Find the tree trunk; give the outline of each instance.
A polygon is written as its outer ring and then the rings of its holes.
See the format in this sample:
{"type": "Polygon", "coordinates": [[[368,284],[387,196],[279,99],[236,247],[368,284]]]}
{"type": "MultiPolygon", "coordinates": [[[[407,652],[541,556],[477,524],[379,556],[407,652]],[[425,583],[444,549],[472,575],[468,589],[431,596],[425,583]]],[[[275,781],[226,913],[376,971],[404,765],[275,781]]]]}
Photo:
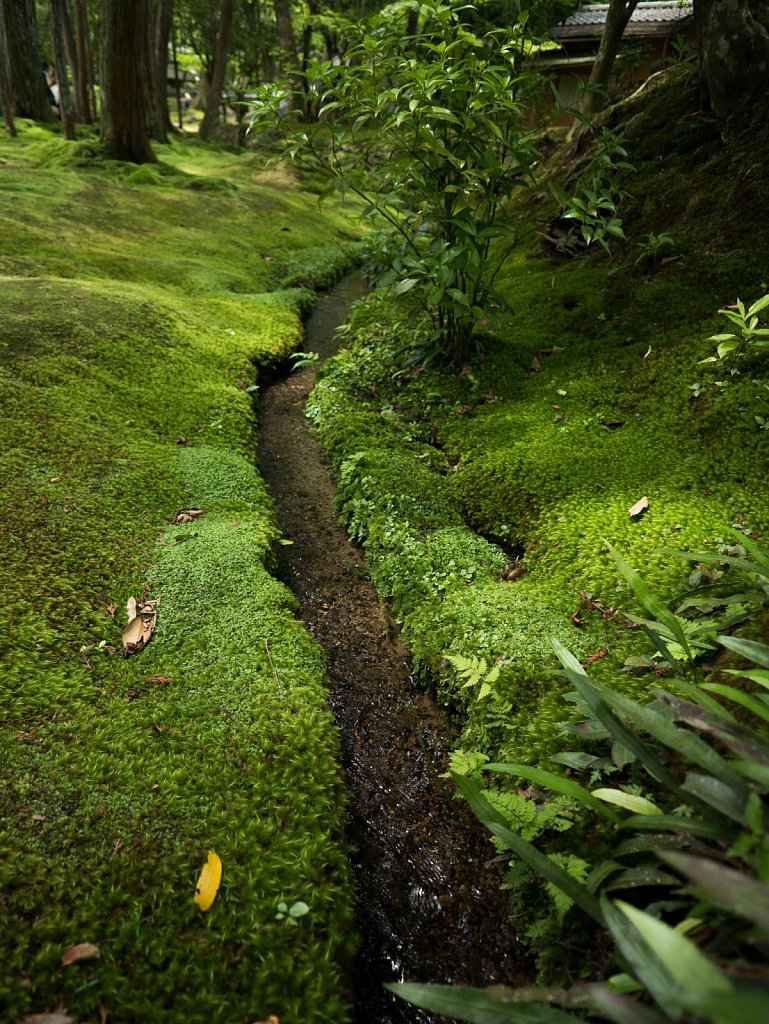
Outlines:
{"type": "Polygon", "coordinates": [[[581,112],[587,116],[591,116],[599,112],[606,105],[606,93],[614,61],[626,27],[639,0],[610,0],[604,29],[588,83],[588,90],[583,94],[580,106],[581,112]]]}
{"type": "Polygon", "coordinates": [[[293,26],[291,6],[291,0],[274,0],[274,5],[279,44],[282,57],[282,70],[288,79],[292,102],[292,107],[301,106],[301,97],[303,93],[303,79],[299,72],[300,66],[293,26]]]}
{"type": "Polygon", "coordinates": [[[75,109],[79,119],[84,123],[92,123],[93,117],[92,108],[89,97],[89,87],[92,80],[88,41],[87,21],[84,0],[75,0],[75,30],[77,59],[73,85],[75,96],[75,109]]]}
{"type": "Polygon", "coordinates": [[[158,162],[149,142],[148,126],[152,109],[153,58],[151,43],[152,10],[150,0],[104,0],[102,16],[102,142],[109,156],[115,159],[137,163],[158,162]]]}
{"type": "Polygon", "coordinates": [[[35,1],[31,0],[0,0],[0,50],[3,54],[8,92],[7,107],[11,115],[29,118],[40,121],[50,121],[54,120],[43,71],[42,62],[38,46],[35,1]]]}
{"type": "Polygon", "coordinates": [[[5,45],[5,34],[0,30],[0,105],[2,108],[3,116],[7,131],[11,137],[16,137],[17,134],[10,105],[10,85],[8,77],[8,69],[9,65],[5,45]]]}
{"type": "Polygon", "coordinates": [[[219,124],[219,111],[225,84],[230,32],[232,23],[233,5],[233,0],[222,0],[216,51],[210,86],[206,102],[206,109],[200,129],[200,137],[205,140],[211,140],[215,138],[219,124]]]}
{"type": "Polygon", "coordinates": [[[722,119],[748,112],[755,103],[766,110],[766,95],[769,88],[769,0],[695,0],[694,6],[704,97],[718,118],[722,119]]]}
{"type": "Polygon", "coordinates": [[[155,138],[160,142],[168,143],[168,132],[172,127],[168,110],[167,82],[168,48],[173,18],[173,0],[160,0],[155,29],[155,105],[157,113],[156,132],[155,138]]]}
{"type": "Polygon", "coordinates": [[[56,77],[59,87],[59,107],[63,133],[65,139],[72,140],[76,138],[75,121],[69,83],[68,71],[65,48],[65,32],[64,21],[66,14],[65,4],[66,0],[49,0],[54,58],[54,64],[56,71],[56,77]]]}

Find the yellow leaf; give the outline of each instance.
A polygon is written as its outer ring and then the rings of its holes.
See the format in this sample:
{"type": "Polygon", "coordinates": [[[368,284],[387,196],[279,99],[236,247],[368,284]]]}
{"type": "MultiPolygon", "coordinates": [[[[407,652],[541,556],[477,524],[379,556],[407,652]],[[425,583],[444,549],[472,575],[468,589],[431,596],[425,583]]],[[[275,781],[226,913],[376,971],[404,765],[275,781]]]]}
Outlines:
{"type": "Polygon", "coordinates": [[[194,901],[202,911],[207,911],[214,901],[220,885],[222,873],[222,864],[218,855],[213,851],[209,851],[207,862],[203,867],[198,880],[194,901]]]}

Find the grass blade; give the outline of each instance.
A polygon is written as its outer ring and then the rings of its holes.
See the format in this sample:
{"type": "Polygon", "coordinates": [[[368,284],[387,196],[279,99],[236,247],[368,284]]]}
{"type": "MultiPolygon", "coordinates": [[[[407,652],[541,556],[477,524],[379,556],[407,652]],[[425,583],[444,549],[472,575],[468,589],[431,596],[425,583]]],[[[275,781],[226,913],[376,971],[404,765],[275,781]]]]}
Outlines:
{"type": "Polygon", "coordinates": [[[487,989],[475,989],[459,986],[406,983],[392,983],[384,986],[391,992],[412,1004],[426,1010],[473,1024],[580,1024],[581,1018],[554,1007],[533,1003],[517,1003],[513,1000],[515,990],[498,987],[487,989]],[[505,999],[506,994],[511,1001],[505,999]]]}

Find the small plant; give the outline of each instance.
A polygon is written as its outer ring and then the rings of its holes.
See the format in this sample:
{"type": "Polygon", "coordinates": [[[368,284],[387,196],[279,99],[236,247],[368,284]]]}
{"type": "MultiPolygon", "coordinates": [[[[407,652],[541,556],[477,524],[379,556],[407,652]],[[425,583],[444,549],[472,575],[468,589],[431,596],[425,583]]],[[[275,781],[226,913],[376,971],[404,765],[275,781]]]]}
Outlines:
{"type": "Polygon", "coordinates": [[[656,234],[650,232],[635,245],[638,255],[633,266],[650,260],[653,267],[657,267],[658,262],[663,256],[668,255],[675,251],[676,244],[672,235],[666,231],[656,234]]]}
{"type": "Polygon", "coordinates": [[[285,920],[286,924],[294,926],[298,925],[298,919],[306,915],[309,911],[309,907],[304,901],[296,901],[289,907],[287,903],[282,901],[278,905],[275,919],[279,921],[285,920]]]}
{"type": "Polygon", "coordinates": [[[628,154],[615,134],[604,128],[601,150],[592,164],[589,179],[578,183],[579,192],[571,196],[559,185],[551,182],[550,189],[561,208],[561,217],[572,220],[579,225],[583,240],[588,247],[597,242],[606,252],[610,253],[609,241],[611,237],[624,239],[625,235],[618,209],[619,202],[626,195],[612,182],[612,177],[618,170],[635,171],[635,167],[627,161],[628,154]]]}
{"type": "MultiPolygon", "coordinates": [[[[539,789],[538,801],[569,797],[594,818],[593,839],[584,855],[592,860],[576,872],[560,853],[544,852],[522,835],[499,801],[490,800],[474,777],[452,771],[457,787],[500,846],[525,863],[551,895],[557,890],[556,913],[581,913],[614,939],[619,972],[605,982],[591,982],[568,989],[494,987],[483,990],[446,986],[401,984],[387,987],[415,1005],[462,1020],[492,1024],[575,1024],[584,1019],[639,1024],[702,1020],[716,1024],[745,1024],[767,1020],[769,997],[764,980],[769,941],[769,843],[765,834],[769,812],[769,645],[719,634],[715,642],[748,665],[722,672],[739,678],[739,685],[669,679],[642,703],[590,678],[575,657],[555,639],[552,644],[574,691],[570,697],[588,719],[582,740],[621,751],[614,788],[581,784],[572,774],[592,764],[582,751],[558,759],[572,770],[568,774],[520,764],[481,764],[478,770],[511,775],[539,789]]],[[[702,573],[713,561],[737,571],[739,588],[749,579],[760,604],[769,599],[769,556],[744,535],[740,544],[724,545],[718,553],[709,552],[692,575],[709,580],[710,596],[724,597],[722,568],[702,573]]],[[[685,666],[692,656],[681,621],[637,576],[634,593],[676,641],[685,666]]],[[[654,641],[657,630],[648,625],[646,631],[654,641]]]]}
{"type": "Polygon", "coordinates": [[[314,365],[319,361],[320,357],[319,353],[315,352],[307,352],[299,351],[291,354],[290,359],[295,360],[292,366],[292,372],[295,372],[303,368],[314,365]]]}
{"type": "Polygon", "coordinates": [[[737,333],[725,333],[712,335],[709,340],[718,342],[717,355],[709,357],[701,362],[714,362],[728,358],[738,358],[744,354],[747,348],[751,348],[757,352],[769,351],[769,328],[759,326],[759,315],[769,304],[769,294],[765,294],[747,309],[742,301],[738,300],[735,307],[719,309],[719,314],[729,319],[737,330],[737,333]]]}
{"type": "Polygon", "coordinates": [[[498,663],[489,667],[485,659],[480,659],[475,656],[468,658],[461,656],[451,656],[447,655],[445,660],[454,668],[459,678],[463,680],[462,687],[478,687],[477,699],[482,700],[494,693],[492,685],[500,676],[500,667],[498,663]]]}

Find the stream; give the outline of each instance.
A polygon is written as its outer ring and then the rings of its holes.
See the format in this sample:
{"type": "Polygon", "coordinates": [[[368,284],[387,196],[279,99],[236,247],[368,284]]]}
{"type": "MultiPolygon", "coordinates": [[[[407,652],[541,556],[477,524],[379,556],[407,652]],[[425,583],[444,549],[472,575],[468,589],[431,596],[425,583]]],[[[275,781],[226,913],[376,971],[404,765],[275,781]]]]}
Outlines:
{"type": "MultiPolygon", "coordinates": [[[[265,389],[259,405],[260,468],[275,503],[281,530],[293,544],[277,548],[278,576],[300,600],[302,621],[325,650],[329,679],[329,701],[340,733],[342,766],[349,795],[348,832],[357,891],[358,927],[361,943],[353,981],[356,1024],[412,1024],[440,1019],[405,1003],[383,990],[384,982],[398,980],[472,984],[525,984],[516,937],[508,920],[507,901],[500,889],[503,869],[485,832],[462,802],[451,800],[450,783],[439,777],[446,769],[452,734],[441,708],[414,684],[406,651],[366,575],[362,553],[349,542],[333,511],[334,487],[318,441],[311,437],[302,410],[315,378],[315,367],[308,367],[265,389]]],[[[303,348],[327,357],[336,350],[335,328],[343,322],[352,303],[364,293],[361,276],[353,273],[320,299],[306,327],[303,348]]]]}

